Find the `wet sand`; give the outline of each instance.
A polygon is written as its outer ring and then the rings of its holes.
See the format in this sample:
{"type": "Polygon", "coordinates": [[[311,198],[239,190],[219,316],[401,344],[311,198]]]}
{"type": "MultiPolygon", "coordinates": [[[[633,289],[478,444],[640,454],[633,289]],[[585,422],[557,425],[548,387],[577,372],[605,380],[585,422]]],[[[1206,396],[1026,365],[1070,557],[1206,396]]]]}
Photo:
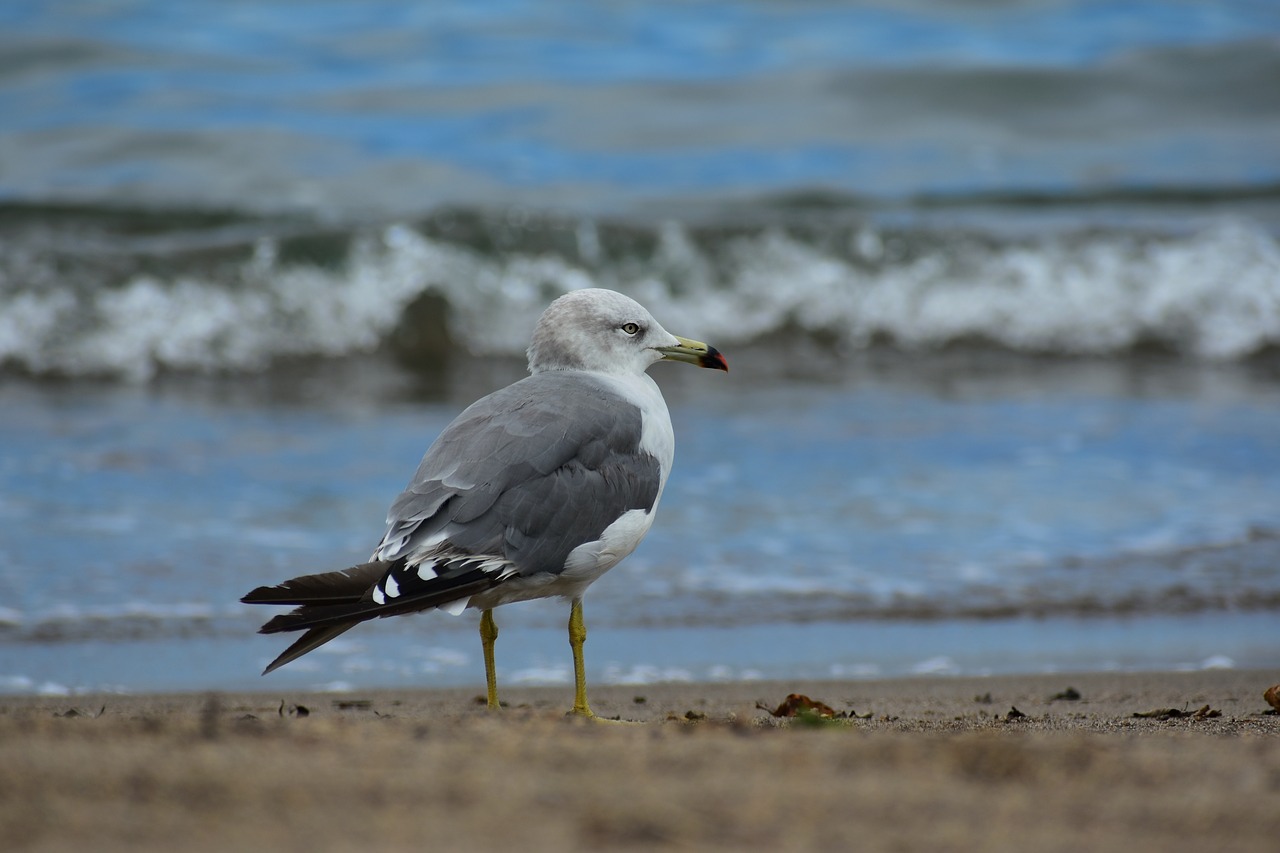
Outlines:
{"type": "Polygon", "coordinates": [[[570,688],[507,689],[503,713],[487,713],[473,690],[413,690],[326,694],[241,694],[0,698],[0,848],[7,850],[569,850],[628,849],[823,850],[1275,850],[1280,842],[1280,720],[1261,695],[1280,678],[1280,670],[788,683],[676,684],[593,688],[595,712],[639,723],[620,726],[565,718],[570,688]],[[841,717],[776,718],[759,705],[775,709],[793,692],[822,701],[841,717]]]}

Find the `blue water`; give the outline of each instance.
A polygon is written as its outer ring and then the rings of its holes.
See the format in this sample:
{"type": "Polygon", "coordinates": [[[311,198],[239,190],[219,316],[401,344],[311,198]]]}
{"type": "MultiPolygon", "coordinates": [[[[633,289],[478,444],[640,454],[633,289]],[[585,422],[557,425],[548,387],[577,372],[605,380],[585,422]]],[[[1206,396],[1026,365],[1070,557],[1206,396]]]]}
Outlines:
{"type": "MultiPolygon", "coordinates": [[[[641,684],[665,681],[797,680],[1114,671],[1187,671],[1218,668],[1275,668],[1275,616],[1254,613],[1165,616],[1098,621],[1066,618],[1020,619],[981,622],[761,624],[731,628],[592,628],[590,608],[586,654],[590,683],[641,684]]],[[[279,651],[277,640],[249,635],[175,641],[85,644],[72,650],[54,645],[26,645],[17,664],[0,657],[16,675],[0,675],[0,693],[64,695],[87,691],[119,692],[229,690],[281,691],[302,690],[347,691],[378,687],[473,686],[483,691],[483,667],[475,620],[436,618],[405,624],[373,623],[264,678],[256,674],[279,651]]],[[[500,685],[565,685],[566,697],[572,689],[572,669],[564,629],[499,621],[504,631],[496,649],[500,685]]],[[[552,602],[534,602],[527,607],[551,612],[552,602]]]]}
{"type": "MultiPolygon", "coordinates": [[[[1270,627],[1280,626],[1280,536],[1274,522],[1280,502],[1280,410],[1275,389],[1225,367],[1187,384],[1184,366],[1161,360],[1129,371],[1144,391],[1115,388],[1111,365],[1080,365],[1041,372],[1006,368],[958,387],[954,366],[935,365],[939,382],[907,382],[856,368],[797,381],[757,371],[713,376],[661,371],[679,439],[677,461],[656,525],[639,552],[593,587],[588,599],[596,678],[781,676],[799,668],[814,675],[968,672],[1220,664],[1268,666],[1270,627]],[[1137,637],[1124,648],[1099,645],[1098,636],[1137,637]]],[[[152,688],[247,684],[281,641],[252,635],[265,611],[237,604],[238,597],[257,584],[362,561],[381,534],[381,519],[425,446],[461,405],[453,398],[345,398],[352,381],[340,374],[289,399],[230,379],[139,388],[2,386],[0,539],[0,676],[10,689],[152,688]],[[160,662],[184,650],[219,661],[180,674],[160,662]]],[[[385,684],[402,674],[431,684],[475,679],[473,618],[430,614],[358,631],[295,666],[281,684],[385,684]]],[[[508,607],[501,613],[509,671],[518,679],[560,680],[563,605],[508,607]]],[[[471,381],[499,384],[519,371],[513,363],[471,381]]]]}
{"type": "MultiPolygon", "coordinates": [[[[728,376],[657,368],[678,432],[677,462],[655,526],[639,551],[592,588],[587,601],[592,679],[811,677],[1280,665],[1280,367],[1280,5],[1248,2],[772,3],[140,3],[9,3],[0,8],[0,692],[473,684],[481,677],[473,618],[433,614],[364,627],[263,681],[256,674],[283,643],[253,632],[270,613],[237,603],[250,587],[364,560],[380,535],[384,512],[432,438],[471,400],[518,377],[532,321],[555,294],[586,285],[618,288],[647,304],[669,329],[719,345],[733,366],[728,376]]],[[[569,670],[558,603],[504,608],[499,661],[504,680],[563,683],[569,670]]]]}
{"type": "Polygon", "coordinates": [[[214,202],[235,207],[415,211],[444,200],[617,210],[644,201],[823,187],[870,195],[1146,185],[1255,185],[1280,179],[1280,97],[1274,88],[1280,15],[1273,3],[1117,2],[920,3],[828,2],[784,5],[757,2],[541,3],[318,3],[135,3],[103,7],[97,2],[9,3],[0,12],[0,141],[5,153],[0,195],[214,202]]]}

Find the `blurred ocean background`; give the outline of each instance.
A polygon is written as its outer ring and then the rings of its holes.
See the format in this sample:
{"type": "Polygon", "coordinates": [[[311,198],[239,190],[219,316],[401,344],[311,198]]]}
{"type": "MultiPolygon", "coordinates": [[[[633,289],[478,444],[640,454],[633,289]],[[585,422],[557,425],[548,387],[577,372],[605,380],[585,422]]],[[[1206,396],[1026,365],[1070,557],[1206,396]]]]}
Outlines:
{"type": "MultiPolygon", "coordinates": [[[[273,611],[237,603],[252,586],[363,561],[381,536],[384,513],[434,436],[470,401],[520,376],[532,322],[554,295],[584,285],[617,288],[644,302],[669,329],[722,348],[729,375],[656,366],[677,426],[677,466],[646,542],[587,595],[589,675],[595,682],[1280,666],[1280,3],[1159,0],[960,0],[956,2],[374,2],[14,0],[0,5],[0,693],[478,685],[483,675],[474,616],[436,613],[367,625],[263,680],[257,674],[287,641],[253,633],[273,611]]],[[[506,683],[570,683],[564,604],[539,601],[500,610],[499,677],[506,683]]]]}

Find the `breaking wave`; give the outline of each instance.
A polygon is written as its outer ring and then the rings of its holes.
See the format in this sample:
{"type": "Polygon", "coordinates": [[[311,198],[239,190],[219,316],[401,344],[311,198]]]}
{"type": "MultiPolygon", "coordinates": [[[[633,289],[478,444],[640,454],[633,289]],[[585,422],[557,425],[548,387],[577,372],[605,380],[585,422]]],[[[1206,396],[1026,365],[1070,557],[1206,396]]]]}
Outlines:
{"type": "Polygon", "coordinates": [[[535,319],[551,298],[569,290],[600,285],[632,294],[659,316],[726,346],[798,336],[851,350],[883,343],[912,351],[975,343],[1021,352],[1069,355],[1114,355],[1152,346],[1198,359],[1238,360],[1280,345],[1280,242],[1249,218],[1224,219],[1187,234],[1153,234],[1111,229],[997,238],[983,232],[875,225],[842,217],[751,225],[629,224],[507,213],[448,211],[411,223],[343,228],[273,221],[119,222],[100,211],[64,212],[15,224],[12,208],[0,236],[0,366],[33,376],[108,377],[142,382],[162,371],[232,372],[261,370],[282,359],[344,356],[389,348],[427,362],[456,346],[477,354],[520,355],[535,319]]]}

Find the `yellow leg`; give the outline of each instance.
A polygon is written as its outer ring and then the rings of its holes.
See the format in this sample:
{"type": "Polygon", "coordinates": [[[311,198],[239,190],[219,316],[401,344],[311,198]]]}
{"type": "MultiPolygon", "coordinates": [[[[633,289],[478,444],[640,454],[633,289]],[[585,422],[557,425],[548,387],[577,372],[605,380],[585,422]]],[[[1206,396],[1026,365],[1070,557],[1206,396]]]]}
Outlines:
{"type": "Polygon", "coordinates": [[[588,704],[586,693],[586,682],[583,649],[586,638],[586,631],[581,600],[576,599],[572,601],[568,627],[569,639],[573,656],[575,676],[575,700],[571,713],[591,718],[596,718],[588,704]]]}
{"type": "Polygon", "coordinates": [[[482,612],[480,627],[487,686],[487,705],[491,710],[500,708],[497,693],[497,682],[494,652],[494,645],[499,633],[491,611],[487,609],[482,612]]]}

